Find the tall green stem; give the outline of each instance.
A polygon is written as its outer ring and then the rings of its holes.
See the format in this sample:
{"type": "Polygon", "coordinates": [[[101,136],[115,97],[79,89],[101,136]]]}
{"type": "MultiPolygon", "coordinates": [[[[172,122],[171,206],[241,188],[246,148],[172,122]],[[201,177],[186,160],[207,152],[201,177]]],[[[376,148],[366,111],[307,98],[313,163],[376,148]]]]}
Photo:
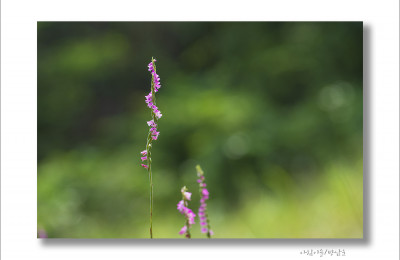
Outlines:
{"type": "Polygon", "coordinates": [[[153,182],[152,178],[151,161],[151,147],[152,139],[150,130],[148,135],[146,149],[148,151],[147,155],[148,169],[149,178],[150,188],[150,238],[153,238],[152,229],[152,224],[153,206],[153,182]]]}
{"type": "Polygon", "coordinates": [[[152,222],[153,206],[153,188],[152,173],[150,168],[149,172],[150,186],[150,236],[151,240],[153,238],[152,229],[152,222]]]}

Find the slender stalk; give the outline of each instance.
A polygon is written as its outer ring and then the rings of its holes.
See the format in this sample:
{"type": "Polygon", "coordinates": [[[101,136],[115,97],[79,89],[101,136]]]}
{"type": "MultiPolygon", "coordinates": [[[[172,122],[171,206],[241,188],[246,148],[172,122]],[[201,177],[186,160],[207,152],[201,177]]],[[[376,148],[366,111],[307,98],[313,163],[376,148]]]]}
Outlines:
{"type": "Polygon", "coordinates": [[[151,160],[151,142],[152,144],[151,132],[149,131],[146,148],[147,152],[147,163],[148,167],[147,170],[149,175],[150,191],[150,238],[153,238],[152,229],[152,223],[153,205],[153,183],[152,179],[151,160]]]}
{"type": "Polygon", "coordinates": [[[147,139],[146,149],[147,153],[147,163],[148,167],[147,170],[149,175],[150,191],[150,231],[150,238],[153,238],[152,231],[152,220],[153,202],[153,185],[152,180],[151,161],[151,144],[152,140],[151,135],[151,131],[149,131],[147,139]]]}
{"type": "Polygon", "coordinates": [[[154,196],[153,191],[153,185],[152,162],[151,152],[153,140],[157,140],[158,136],[160,132],[157,131],[157,125],[158,119],[162,117],[161,113],[158,109],[156,105],[156,101],[155,94],[161,87],[160,82],[160,78],[156,72],[156,66],[155,64],[156,60],[152,57],[151,61],[148,65],[148,70],[152,73],[151,82],[151,89],[150,93],[146,96],[146,102],[147,106],[151,109],[151,120],[146,123],[150,126],[149,132],[147,137],[146,150],[141,152],[142,156],[141,159],[142,161],[146,160],[148,165],[142,164],[142,167],[146,168],[149,174],[150,196],[150,238],[153,238],[153,229],[152,225],[153,221],[153,200],[154,196]]]}
{"type": "Polygon", "coordinates": [[[150,169],[149,173],[150,185],[150,236],[151,240],[153,238],[152,229],[152,223],[153,207],[153,188],[152,173],[150,169]]]}
{"type": "MultiPolygon", "coordinates": [[[[152,142],[153,140],[151,130],[149,130],[147,141],[146,149],[148,152],[147,160],[148,164],[148,168],[150,191],[150,237],[152,240],[153,236],[152,222],[153,218],[153,179],[151,165],[152,160],[151,159],[151,154],[152,142]]],[[[153,104],[156,105],[155,93],[154,86],[154,76],[152,76],[151,83],[151,92],[152,96],[153,104]]],[[[152,119],[156,124],[158,120],[152,109],[151,112],[152,119]]],[[[156,71],[156,67],[154,62],[154,58],[152,56],[152,62],[154,69],[155,73],[156,71]]]]}

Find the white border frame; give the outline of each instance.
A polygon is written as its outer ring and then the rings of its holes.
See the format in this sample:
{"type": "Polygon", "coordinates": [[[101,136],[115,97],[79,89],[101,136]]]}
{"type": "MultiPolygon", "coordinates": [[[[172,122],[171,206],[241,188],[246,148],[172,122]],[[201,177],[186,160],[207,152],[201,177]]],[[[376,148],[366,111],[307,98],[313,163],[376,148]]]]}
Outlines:
{"type": "Polygon", "coordinates": [[[37,1],[17,0],[3,0],[1,9],[1,259],[100,259],[208,259],[232,257],[236,259],[293,259],[310,258],[299,253],[304,249],[346,249],[347,259],[399,259],[399,0],[378,1],[358,0],[323,0],[241,1],[164,1],[158,0],[137,2],[125,0],[103,1],[62,0],[58,1],[42,0],[37,1]],[[220,240],[216,241],[136,240],[53,240],[41,241],[36,238],[36,152],[37,142],[36,87],[37,77],[36,73],[37,21],[153,21],[234,21],[238,20],[255,21],[363,21],[366,34],[364,56],[364,149],[365,193],[364,217],[365,221],[364,240],[220,240]]]}

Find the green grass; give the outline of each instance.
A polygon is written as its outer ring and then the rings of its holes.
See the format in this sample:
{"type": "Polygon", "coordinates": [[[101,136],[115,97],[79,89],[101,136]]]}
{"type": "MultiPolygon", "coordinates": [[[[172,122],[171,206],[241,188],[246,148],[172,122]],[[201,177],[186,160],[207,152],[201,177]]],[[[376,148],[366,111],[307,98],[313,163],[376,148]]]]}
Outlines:
{"type": "MultiPolygon", "coordinates": [[[[301,178],[297,181],[281,168],[275,167],[264,173],[261,183],[251,178],[243,177],[241,188],[237,190],[239,200],[231,207],[229,197],[215,197],[212,189],[208,205],[211,224],[216,238],[363,238],[363,192],[362,159],[358,163],[350,166],[339,162],[326,167],[323,172],[312,178],[301,178]]],[[[148,175],[131,156],[135,151],[127,149],[117,153],[101,154],[94,151],[84,150],[57,155],[39,165],[38,174],[38,228],[44,228],[50,237],[87,238],[149,238],[149,227],[148,175]]],[[[154,230],[154,238],[180,238],[178,231],[184,224],[184,219],[175,208],[180,198],[179,187],[186,181],[191,179],[195,182],[195,168],[192,176],[177,176],[170,172],[157,169],[155,173],[154,230]]],[[[192,229],[192,238],[206,238],[199,230],[198,222],[192,229]]],[[[197,212],[197,190],[193,190],[193,201],[189,206],[197,212]]],[[[205,172],[206,176],[213,173],[205,172]]],[[[219,186],[213,183],[212,187],[219,186]]]]}

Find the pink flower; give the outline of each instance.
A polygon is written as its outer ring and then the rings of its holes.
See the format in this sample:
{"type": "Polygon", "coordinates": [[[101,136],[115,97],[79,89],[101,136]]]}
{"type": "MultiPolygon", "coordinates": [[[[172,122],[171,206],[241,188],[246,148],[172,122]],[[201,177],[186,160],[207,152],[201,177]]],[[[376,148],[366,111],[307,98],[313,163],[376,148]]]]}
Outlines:
{"type": "Polygon", "coordinates": [[[189,218],[188,223],[191,225],[195,224],[194,217],[190,217],[192,218],[189,218]]]}
{"type": "MultiPolygon", "coordinates": [[[[154,70],[153,69],[153,62],[151,62],[148,64],[149,70],[150,71],[154,70]]],[[[154,59],[154,61],[155,61],[155,60],[154,59]]]]}
{"type": "Polygon", "coordinates": [[[144,97],[146,98],[145,102],[148,104],[152,102],[152,93],[151,92],[146,96],[144,97]]]}
{"type": "Polygon", "coordinates": [[[147,150],[144,150],[140,153],[143,155],[147,155],[147,150]]]}
{"type": "Polygon", "coordinates": [[[156,131],[158,129],[154,128],[151,128],[150,130],[153,136],[159,137],[157,136],[161,133],[156,131]]]}
{"type": "Polygon", "coordinates": [[[147,169],[148,169],[148,165],[142,164],[141,165],[141,166],[147,169]]]}
{"type": "Polygon", "coordinates": [[[182,199],[177,205],[177,207],[178,211],[182,213],[185,208],[184,203],[184,202],[182,199]]]}
{"type": "MultiPolygon", "coordinates": [[[[152,83],[154,87],[154,92],[159,92],[157,91],[161,88],[160,79],[159,75],[155,72],[153,61],[148,64],[148,69],[151,73],[153,82],[152,83]]],[[[153,101],[153,93],[151,92],[146,96],[146,102],[149,108],[151,108],[155,116],[159,119],[163,116],[162,115],[153,101]]],[[[155,59],[154,62],[156,61],[155,59]]]]}
{"type": "Polygon", "coordinates": [[[185,226],[187,225],[183,226],[181,230],[179,232],[180,236],[181,235],[185,234],[187,230],[187,226],[185,226]]]}
{"type": "Polygon", "coordinates": [[[159,120],[162,116],[161,112],[157,110],[156,112],[155,110],[155,115],[159,120]]]}
{"type": "Polygon", "coordinates": [[[147,160],[147,156],[143,156],[145,157],[141,157],[142,162],[143,161],[147,160]]]}
{"type": "MultiPolygon", "coordinates": [[[[159,75],[155,72],[153,62],[150,62],[148,65],[148,69],[151,73],[153,80],[154,87],[154,91],[157,92],[161,86],[160,83],[160,79],[159,75]]],[[[156,60],[153,61],[156,62],[156,60]]]]}
{"type": "Polygon", "coordinates": [[[151,121],[147,121],[148,126],[157,127],[157,124],[153,121],[155,120],[149,120],[151,121]]]}
{"type": "Polygon", "coordinates": [[[189,192],[183,192],[183,197],[184,195],[185,199],[190,201],[191,199],[191,195],[193,195],[189,192]]]}
{"type": "Polygon", "coordinates": [[[191,195],[191,193],[186,191],[187,189],[185,185],[181,190],[181,192],[183,196],[184,200],[188,200],[190,201],[192,193],[191,195]]]}

